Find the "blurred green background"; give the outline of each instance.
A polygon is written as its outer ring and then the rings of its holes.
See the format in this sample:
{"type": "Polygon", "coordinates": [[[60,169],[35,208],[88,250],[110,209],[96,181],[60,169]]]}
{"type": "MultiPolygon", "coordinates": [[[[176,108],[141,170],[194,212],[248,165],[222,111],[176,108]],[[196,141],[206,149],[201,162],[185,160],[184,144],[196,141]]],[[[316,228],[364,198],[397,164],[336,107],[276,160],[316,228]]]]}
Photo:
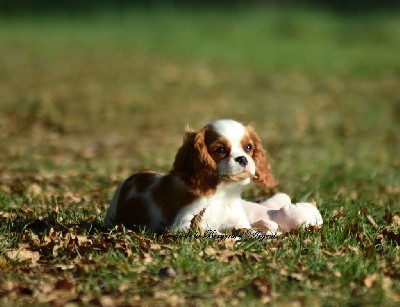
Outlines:
{"type": "Polygon", "coordinates": [[[354,175],[362,182],[381,176],[392,183],[398,180],[400,97],[400,14],[394,2],[324,1],[316,7],[312,1],[278,3],[274,1],[192,2],[174,1],[128,2],[88,1],[84,2],[20,1],[1,1],[2,15],[0,23],[0,136],[5,148],[2,152],[2,167],[6,172],[15,169],[47,170],[55,172],[91,163],[100,171],[120,178],[136,170],[151,168],[168,170],[181,140],[182,131],[187,123],[197,129],[215,118],[232,117],[255,125],[274,160],[274,170],[281,181],[281,188],[293,194],[307,195],[334,194],[344,186],[350,189],[360,189],[371,197],[380,198],[365,184],[355,184],[354,175]],[[315,186],[311,188],[296,178],[311,177],[315,186]]]}
{"type": "MultiPolygon", "coordinates": [[[[46,1],[0,1],[0,270],[0,296],[15,300],[20,282],[31,284],[34,303],[43,276],[52,281],[60,276],[60,263],[72,263],[73,253],[51,257],[42,251],[43,261],[28,275],[25,267],[2,260],[3,251],[26,245],[27,237],[19,231],[33,225],[45,225],[44,230],[64,224],[89,225],[91,234],[100,235],[107,206],[118,183],[134,172],[145,169],[169,171],[187,123],[196,129],[217,118],[232,118],[254,125],[272,159],[273,172],[280,182],[278,189],[291,195],[294,201],[316,201],[326,223],[321,231],[289,235],[273,241],[272,249],[249,244],[248,249],[262,256],[261,261],[231,264],[193,258],[193,250],[198,254],[205,248],[189,239],[182,245],[173,244],[174,253],[165,258],[153,250],[154,264],[140,258],[147,245],[133,255],[137,265],[112,248],[87,250],[87,257],[105,266],[85,271],[78,266],[62,273],[74,282],[79,293],[90,296],[111,295],[123,301],[117,289],[122,285],[129,285],[124,295],[130,300],[135,293],[152,302],[153,281],[159,278],[159,269],[168,265],[186,273],[171,281],[172,291],[192,303],[194,291],[199,291],[198,301],[209,303],[209,294],[228,277],[241,276],[232,287],[233,300],[242,303],[252,299],[252,281],[260,277],[272,281],[274,303],[293,301],[299,304],[395,304],[399,299],[398,223],[400,196],[400,15],[398,1],[46,1]],[[198,275],[199,271],[213,278],[184,279],[198,275]],[[373,272],[375,280],[370,289],[365,286],[373,272]],[[115,278],[116,268],[121,268],[126,274],[115,278]],[[142,279],[137,267],[150,272],[142,279]],[[378,228],[365,218],[368,214],[376,221],[378,228]]],[[[246,190],[244,197],[251,200],[266,197],[266,193],[254,185],[246,190]]],[[[222,292],[213,294],[213,299],[230,299],[222,292]]]]}

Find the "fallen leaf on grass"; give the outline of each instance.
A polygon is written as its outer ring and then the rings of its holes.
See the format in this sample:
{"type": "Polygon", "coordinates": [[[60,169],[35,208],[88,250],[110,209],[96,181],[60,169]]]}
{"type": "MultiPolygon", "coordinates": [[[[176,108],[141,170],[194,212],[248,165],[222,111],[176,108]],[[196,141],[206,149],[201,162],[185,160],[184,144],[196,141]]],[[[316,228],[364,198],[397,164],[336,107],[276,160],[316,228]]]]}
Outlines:
{"type": "Polygon", "coordinates": [[[161,268],[158,273],[158,276],[162,278],[168,278],[175,277],[177,274],[175,270],[171,267],[163,267],[165,268],[161,268]]]}
{"type": "Polygon", "coordinates": [[[332,215],[332,219],[333,221],[337,221],[343,219],[345,216],[344,207],[342,206],[338,209],[334,209],[332,215]]]}
{"type": "Polygon", "coordinates": [[[167,291],[154,291],[153,294],[154,299],[159,300],[161,300],[165,305],[170,306],[174,306],[185,305],[185,301],[184,297],[178,295],[167,291]]]}
{"type": "Polygon", "coordinates": [[[300,281],[304,280],[304,275],[301,273],[291,273],[289,276],[290,279],[300,281]]]}
{"type": "Polygon", "coordinates": [[[210,247],[206,247],[203,251],[204,254],[208,256],[212,256],[217,254],[217,252],[214,248],[210,247]]]}
{"type": "Polygon", "coordinates": [[[375,221],[370,215],[366,215],[366,217],[367,219],[374,228],[379,229],[379,227],[377,223],[375,221]]]}
{"type": "Polygon", "coordinates": [[[232,264],[234,262],[238,264],[240,263],[237,257],[238,253],[234,251],[233,251],[226,250],[221,252],[218,258],[220,261],[232,264]]]}
{"type": "Polygon", "coordinates": [[[154,251],[158,251],[161,250],[161,246],[159,244],[151,243],[150,246],[150,250],[154,251]]]}
{"type": "Polygon", "coordinates": [[[400,226],[400,216],[396,215],[395,216],[394,214],[393,219],[394,224],[400,226]]]}
{"type": "Polygon", "coordinates": [[[398,233],[397,233],[390,229],[384,228],[379,232],[381,233],[377,236],[375,244],[380,242],[384,239],[391,241],[392,244],[395,244],[400,245],[400,232],[398,233]]]}
{"type": "Polygon", "coordinates": [[[73,203],[78,203],[82,202],[83,198],[84,197],[79,194],[68,191],[64,193],[63,196],[65,199],[73,203]]]}
{"type": "Polygon", "coordinates": [[[39,252],[35,251],[27,250],[10,250],[5,252],[5,254],[8,259],[22,262],[29,261],[33,264],[37,264],[35,263],[40,259],[40,255],[39,252]]]}
{"type": "Polygon", "coordinates": [[[361,254],[360,253],[358,248],[354,246],[348,245],[348,248],[349,250],[357,255],[361,254]]]}
{"type": "Polygon", "coordinates": [[[237,242],[237,240],[228,238],[226,239],[224,239],[221,243],[225,248],[225,249],[229,250],[233,250],[235,245],[237,242]]]}
{"type": "Polygon", "coordinates": [[[9,280],[4,280],[6,281],[2,281],[2,283],[0,285],[0,291],[3,295],[5,292],[9,292],[11,291],[15,288],[15,284],[14,282],[9,280]]]}
{"type": "Polygon", "coordinates": [[[25,230],[22,234],[22,238],[23,242],[26,242],[29,246],[34,247],[39,247],[40,245],[40,240],[38,236],[34,233],[30,231],[25,230]]]}
{"type": "Polygon", "coordinates": [[[190,230],[194,233],[199,233],[202,237],[204,234],[204,230],[201,224],[205,210],[207,209],[205,208],[203,208],[200,212],[193,217],[190,223],[190,230]]]}
{"type": "Polygon", "coordinates": [[[365,247],[364,257],[368,258],[371,257],[371,256],[373,253],[375,249],[375,245],[373,244],[369,245],[365,247]]]}
{"type": "Polygon", "coordinates": [[[364,278],[363,282],[366,288],[367,287],[368,289],[372,287],[376,281],[378,277],[379,276],[375,273],[373,274],[368,275],[364,278]]]}
{"type": "Polygon", "coordinates": [[[74,289],[74,285],[70,280],[66,278],[61,278],[63,279],[58,279],[55,285],[55,289],[58,290],[72,291],[74,289]]]}
{"type": "Polygon", "coordinates": [[[0,218],[4,218],[6,219],[12,217],[16,217],[16,214],[14,213],[4,211],[0,211],[0,218]]]}
{"type": "Polygon", "coordinates": [[[252,228],[257,230],[258,231],[262,233],[267,233],[271,231],[271,230],[266,223],[261,220],[259,220],[251,225],[252,228]]]}
{"type": "Polygon", "coordinates": [[[26,194],[30,197],[34,197],[39,196],[42,192],[42,187],[35,183],[31,185],[27,188],[27,190],[26,194]]]}
{"type": "Polygon", "coordinates": [[[257,297],[261,299],[262,303],[268,303],[272,300],[271,293],[271,284],[269,280],[260,278],[255,278],[251,283],[252,288],[254,291],[257,297]]]}
{"type": "Polygon", "coordinates": [[[153,260],[153,259],[150,253],[141,253],[141,258],[143,259],[143,263],[146,264],[148,264],[152,262],[153,260]]]}

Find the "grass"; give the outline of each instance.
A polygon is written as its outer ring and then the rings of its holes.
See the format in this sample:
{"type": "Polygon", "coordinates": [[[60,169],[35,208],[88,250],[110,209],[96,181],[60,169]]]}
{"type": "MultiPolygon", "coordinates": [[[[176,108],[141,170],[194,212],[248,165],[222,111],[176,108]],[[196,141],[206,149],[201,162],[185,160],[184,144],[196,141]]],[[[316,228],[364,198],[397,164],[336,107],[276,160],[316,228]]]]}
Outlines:
{"type": "MultiPolygon", "coordinates": [[[[399,59],[400,39],[398,14],[343,17],[320,12],[250,11],[241,12],[133,11],[88,16],[3,18],[0,29],[0,143],[0,298],[2,305],[45,304],[143,304],[257,304],[264,302],[280,305],[289,303],[307,305],[395,305],[400,301],[399,263],[400,139],[400,64],[399,59]],[[254,124],[273,160],[273,171],[280,182],[279,189],[291,195],[294,201],[315,199],[324,218],[323,229],[295,231],[265,243],[246,238],[239,244],[209,239],[180,238],[130,232],[122,228],[107,230],[102,227],[106,209],[118,182],[134,172],[143,169],[169,170],[186,124],[199,128],[213,119],[229,117],[254,124]]],[[[267,197],[259,187],[253,186],[244,192],[247,199],[267,197]]]]}

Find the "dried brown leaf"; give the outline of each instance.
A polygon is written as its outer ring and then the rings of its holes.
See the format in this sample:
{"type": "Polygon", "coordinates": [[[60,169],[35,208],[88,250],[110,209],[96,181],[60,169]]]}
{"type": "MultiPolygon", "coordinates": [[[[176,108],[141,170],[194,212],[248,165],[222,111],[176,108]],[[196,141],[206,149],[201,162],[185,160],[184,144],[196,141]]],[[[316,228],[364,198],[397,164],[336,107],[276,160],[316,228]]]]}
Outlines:
{"type": "Polygon", "coordinates": [[[302,273],[294,272],[295,273],[291,273],[289,276],[290,279],[300,281],[304,280],[305,277],[304,276],[302,273]]]}
{"type": "Polygon", "coordinates": [[[169,278],[176,277],[177,274],[175,270],[171,267],[163,267],[165,268],[161,268],[158,273],[158,276],[162,278],[169,278]]]}
{"type": "Polygon", "coordinates": [[[39,196],[42,192],[42,187],[35,183],[31,185],[30,185],[27,190],[27,194],[28,196],[32,196],[34,197],[39,196]]]}
{"type": "Polygon", "coordinates": [[[221,252],[217,258],[219,260],[223,262],[232,264],[233,263],[240,263],[238,256],[240,253],[240,252],[225,250],[221,252]]]}
{"type": "Polygon", "coordinates": [[[199,233],[202,237],[204,234],[204,230],[201,224],[205,210],[207,209],[205,208],[203,208],[200,212],[193,217],[190,223],[190,230],[195,233],[199,233]]]}
{"type": "Polygon", "coordinates": [[[348,247],[348,251],[349,250],[354,253],[354,254],[359,255],[360,253],[358,248],[354,246],[348,245],[347,249],[348,247]]]}
{"type": "Polygon", "coordinates": [[[144,264],[148,264],[152,262],[153,262],[153,257],[149,254],[151,253],[142,253],[141,256],[142,260],[143,258],[143,262],[144,264]]]}
{"type": "Polygon", "coordinates": [[[72,191],[68,191],[63,194],[64,198],[74,203],[78,203],[82,201],[83,200],[83,196],[79,194],[71,192],[72,191]]]}
{"type": "Polygon", "coordinates": [[[2,256],[0,259],[0,270],[3,270],[7,268],[7,263],[6,258],[5,260],[2,256]]]}
{"type": "Polygon", "coordinates": [[[14,214],[10,212],[0,211],[0,218],[6,218],[15,217],[15,214],[14,214]]]}
{"type": "Polygon", "coordinates": [[[270,302],[272,298],[271,293],[271,284],[269,280],[261,278],[255,278],[251,283],[251,285],[257,297],[260,298],[263,303],[268,303],[270,302]]]}
{"type": "Polygon", "coordinates": [[[12,260],[14,260],[22,262],[29,261],[33,264],[35,264],[40,258],[40,253],[36,251],[26,250],[22,250],[24,249],[20,250],[10,250],[5,252],[6,257],[12,260]]]}
{"type": "Polygon", "coordinates": [[[251,227],[262,233],[267,233],[271,230],[270,229],[266,223],[264,221],[260,220],[256,222],[251,225],[251,227]]]}
{"type": "Polygon", "coordinates": [[[214,248],[210,247],[206,247],[203,251],[205,255],[210,256],[216,255],[217,253],[217,252],[214,248]]]}
{"type": "Polygon", "coordinates": [[[72,291],[74,289],[74,285],[72,281],[70,279],[66,278],[62,278],[57,280],[55,285],[55,289],[58,290],[72,291]]]}
{"type": "Polygon", "coordinates": [[[220,177],[225,180],[234,181],[241,181],[239,180],[250,178],[251,180],[254,176],[251,174],[247,172],[241,172],[243,173],[235,174],[221,174],[221,176],[220,177]]]}
{"type": "Polygon", "coordinates": [[[376,245],[372,244],[367,246],[366,245],[364,253],[364,257],[368,258],[371,257],[371,256],[373,253],[375,249],[375,246],[376,245]]]}
{"type": "Polygon", "coordinates": [[[370,215],[366,215],[366,218],[374,228],[379,229],[379,227],[377,223],[375,221],[370,215]]]}
{"type": "Polygon", "coordinates": [[[254,261],[256,262],[260,262],[261,260],[261,256],[255,253],[248,252],[244,252],[244,257],[248,260],[254,261]]]}
{"type": "Polygon", "coordinates": [[[374,273],[369,275],[368,275],[364,278],[363,282],[365,286],[365,287],[370,288],[374,285],[378,277],[378,274],[374,273]]]}
{"type": "Polygon", "coordinates": [[[400,245],[400,232],[398,233],[390,229],[385,228],[381,230],[380,234],[385,238],[390,241],[391,241],[395,244],[400,245]]]}
{"type": "Polygon", "coordinates": [[[158,251],[161,250],[161,246],[158,244],[151,243],[150,246],[150,250],[154,251],[158,251]]]}
{"type": "Polygon", "coordinates": [[[233,250],[235,245],[236,245],[237,241],[237,240],[229,238],[228,238],[226,239],[225,239],[221,242],[225,248],[229,250],[233,250]]]}

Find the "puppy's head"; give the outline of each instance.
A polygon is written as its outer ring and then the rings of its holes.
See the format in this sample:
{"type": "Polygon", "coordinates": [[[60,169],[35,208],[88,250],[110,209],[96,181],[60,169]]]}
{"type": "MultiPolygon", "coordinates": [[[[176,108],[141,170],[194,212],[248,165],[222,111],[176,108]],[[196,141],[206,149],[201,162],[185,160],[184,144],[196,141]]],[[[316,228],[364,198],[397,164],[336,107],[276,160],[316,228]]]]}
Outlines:
{"type": "Polygon", "coordinates": [[[270,169],[270,164],[266,154],[262,147],[260,139],[252,127],[244,126],[240,123],[233,120],[218,120],[209,124],[198,132],[190,131],[186,132],[184,142],[176,155],[174,164],[171,173],[176,175],[182,179],[192,192],[198,195],[210,195],[214,193],[218,184],[222,181],[232,181],[241,184],[246,184],[250,182],[251,178],[266,189],[272,188],[276,183],[270,169]]]}

